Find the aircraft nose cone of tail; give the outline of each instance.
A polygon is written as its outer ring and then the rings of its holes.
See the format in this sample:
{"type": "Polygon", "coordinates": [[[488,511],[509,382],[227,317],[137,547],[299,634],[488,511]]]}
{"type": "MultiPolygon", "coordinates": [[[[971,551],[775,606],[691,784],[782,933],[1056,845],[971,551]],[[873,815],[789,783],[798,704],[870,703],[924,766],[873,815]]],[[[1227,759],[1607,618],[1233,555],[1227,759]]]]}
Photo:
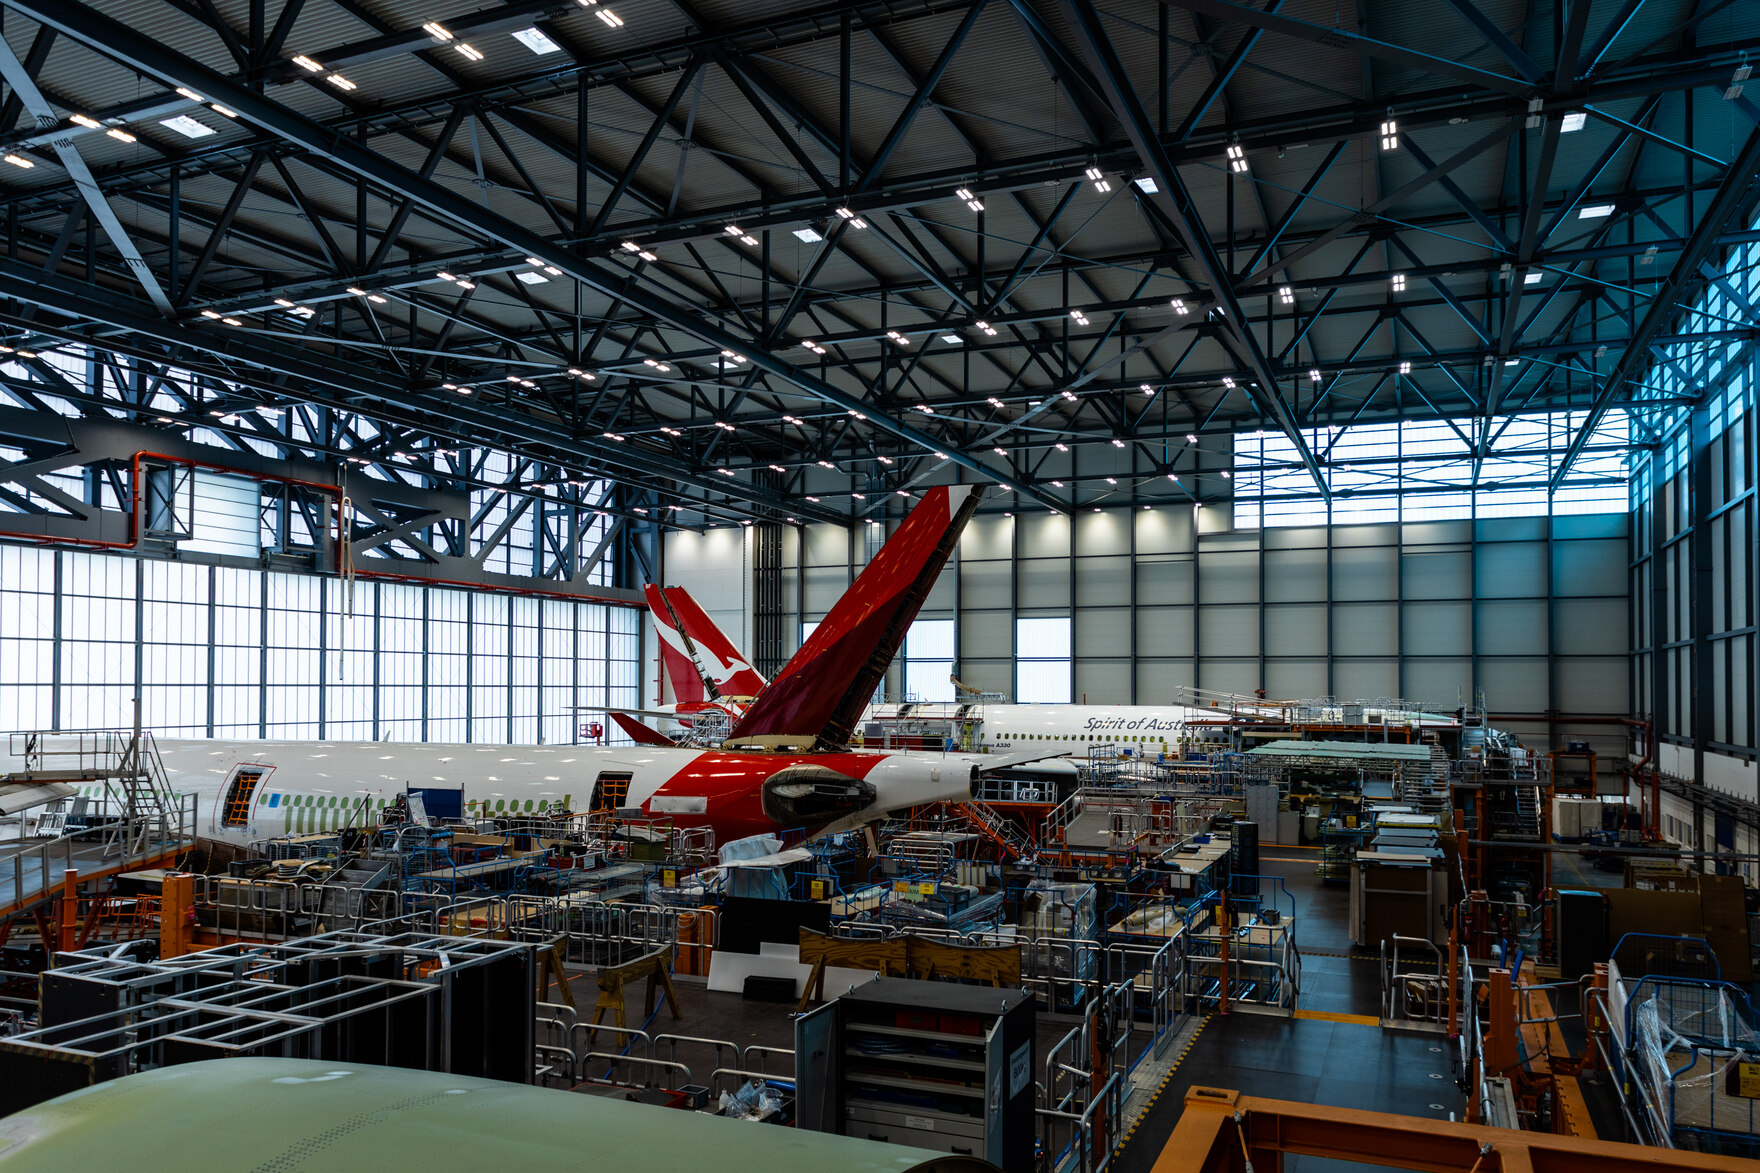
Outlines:
{"type": "Polygon", "coordinates": [[[860,811],[874,803],[878,792],[872,783],[845,775],[823,765],[797,764],[783,769],[766,781],[762,788],[762,804],[765,815],[784,827],[820,825],[860,811]]]}

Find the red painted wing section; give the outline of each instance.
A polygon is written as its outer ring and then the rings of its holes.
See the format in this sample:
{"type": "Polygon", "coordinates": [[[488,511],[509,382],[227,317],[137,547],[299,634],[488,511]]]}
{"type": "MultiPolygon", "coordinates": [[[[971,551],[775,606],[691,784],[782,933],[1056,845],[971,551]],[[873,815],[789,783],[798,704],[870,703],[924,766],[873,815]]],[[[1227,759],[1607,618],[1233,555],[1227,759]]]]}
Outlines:
{"type": "Polygon", "coordinates": [[[793,657],[774,678],[731,731],[729,741],[765,736],[799,736],[820,748],[844,745],[873,693],[981,497],[980,486],[941,486],[931,489],[793,657]]]}
{"type": "Polygon", "coordinates": [[[665,598],[682,629],[703,662],[703,670],[713,679],[722,695],[728,697],[756,697],[768,682],[750,664],[683,587],[669,587],[664,590],[665,598]]]}
{"type": "Polygon", "coordinates": [[[699,702],[709,699],[702,678],[668,609],[659,587],[649,583],[644,589],[660,644],[663,668],[675,700],[679,702],[699,702]]]}

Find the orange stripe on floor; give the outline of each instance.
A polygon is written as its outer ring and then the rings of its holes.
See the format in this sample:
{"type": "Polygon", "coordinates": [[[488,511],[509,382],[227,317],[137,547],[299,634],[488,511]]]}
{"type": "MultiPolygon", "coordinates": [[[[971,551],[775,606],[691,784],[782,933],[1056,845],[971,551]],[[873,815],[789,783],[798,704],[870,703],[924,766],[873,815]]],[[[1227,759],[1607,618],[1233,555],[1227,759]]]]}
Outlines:
{"type": "Polygon", "coordinates": [[[1294,1018],[1353,1024],[1379,1026],[1379,1019],[1374,1016],[1298,1009],[1294,1013],[1294,1018]]]}

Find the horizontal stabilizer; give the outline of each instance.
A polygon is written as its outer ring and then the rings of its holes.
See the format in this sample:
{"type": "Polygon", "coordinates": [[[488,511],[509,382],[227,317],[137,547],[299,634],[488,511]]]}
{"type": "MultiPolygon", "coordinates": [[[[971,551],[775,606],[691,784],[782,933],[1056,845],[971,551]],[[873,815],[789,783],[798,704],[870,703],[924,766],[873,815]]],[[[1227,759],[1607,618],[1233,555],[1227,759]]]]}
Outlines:
{"type": "Polygon", "coordinates": [[[734,726],[728,744],[759,742],[824,748],[844,745],[892,660],[982,495],[982,487],[964,485],[932,487],[824,619],[734,726]]]}
{"type": "Polygon", "coordinates": [[[633,717],[619,711],[610,711],[610,717],[620,728],[638,744],[657,746],[676,746],[676,742],[633,717]]]}

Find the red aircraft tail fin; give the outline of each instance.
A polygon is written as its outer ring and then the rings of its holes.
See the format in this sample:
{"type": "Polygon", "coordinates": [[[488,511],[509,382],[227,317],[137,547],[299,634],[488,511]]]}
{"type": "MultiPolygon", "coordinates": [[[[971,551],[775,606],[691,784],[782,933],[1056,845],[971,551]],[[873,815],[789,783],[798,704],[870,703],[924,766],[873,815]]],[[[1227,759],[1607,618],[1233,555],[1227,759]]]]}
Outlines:
{"type": "Polygon", "coordinates": [[[734,726],[728,743],[757,741],[825,747],[845,744],[979,501],[983,489],[978,486],[940,486],[929,490],[830,612],[734,726]]]}
{"type": "Polygon", "coordinates": [[[633,717],[623,713],[611,711],[609,716],[637,745],[672,746],[678,744],[670,738],[633,717]]]}
{"type": "Polygon", "coordinates": [[[662,666],[676,702],[700,702],[711,698],[694,658],[691,654],[688,639],[681,631],[660,588],[649,583],[644,589],[661,648],[662,666]]]}
{"type": "Polygon", "coordinates": [[[664,596],[687,639],[687,646],[695,652],[697,668],[713,683],[721,697],[748,698],[757,696],[767,683],[683,587],[664,588],[664,596]]]}

